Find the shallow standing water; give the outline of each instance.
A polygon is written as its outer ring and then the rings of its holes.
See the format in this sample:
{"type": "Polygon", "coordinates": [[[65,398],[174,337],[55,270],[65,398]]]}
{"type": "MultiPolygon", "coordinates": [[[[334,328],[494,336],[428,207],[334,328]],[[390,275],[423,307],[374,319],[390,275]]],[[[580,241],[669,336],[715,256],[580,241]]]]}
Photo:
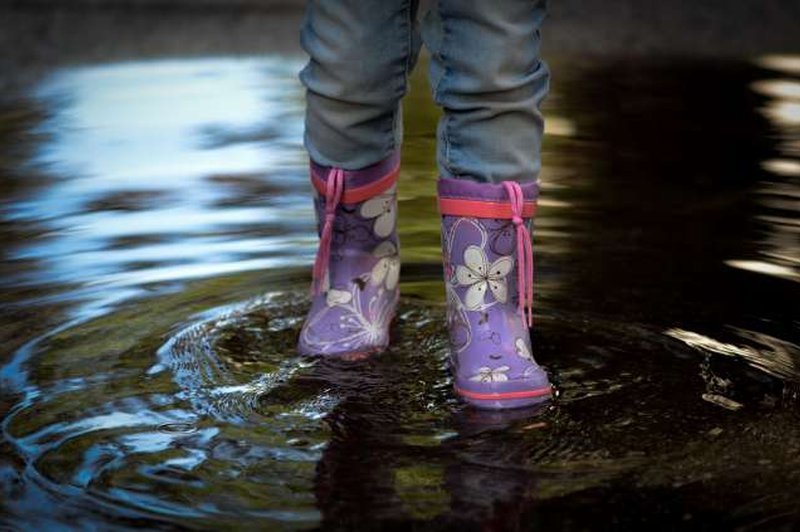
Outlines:
{"type": "Polygon", "coordinates": [[[435,119],[420,66],[406,104],[407,135],[400,186],[403,300],[389,352],[359,364],[301,360],[292,350],[308,301],[306,294],[316,241],[302,139],[302,93],[296,79],[301,59],[268,56],[173,59],[78,66],[56,70],[0,109],[2,296],[0,375],[0,522],[12,528],[244,527],[359,527],[596,529],[599,523],[621,527],[781,529],[800,528],[800,314],[800,57],[766,57],[750,61],[550,61],[556,76],[546,110],[544,193],[535,234],[537,265],[535,351],[559,387],[557,401],[542,410],[484,414],[456,402],[447,371],[433,153],[435,119]]]}

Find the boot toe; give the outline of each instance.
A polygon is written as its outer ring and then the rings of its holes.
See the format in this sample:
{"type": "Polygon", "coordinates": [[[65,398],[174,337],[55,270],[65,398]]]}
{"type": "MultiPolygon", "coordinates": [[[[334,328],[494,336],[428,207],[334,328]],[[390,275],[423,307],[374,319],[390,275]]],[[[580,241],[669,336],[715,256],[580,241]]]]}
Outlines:
{"type": "Polygon", "coordinates": [[[551,399],[553,390],[546,373],[541,367],[535,366],[532,370],[526,371],[524,375],[519,377],[501,381],[485,382],[479,382],[457,377],[455,383],[455,391],[467,403],[479,408],[492,409],[521,408],[543,403],[551,399]]]}

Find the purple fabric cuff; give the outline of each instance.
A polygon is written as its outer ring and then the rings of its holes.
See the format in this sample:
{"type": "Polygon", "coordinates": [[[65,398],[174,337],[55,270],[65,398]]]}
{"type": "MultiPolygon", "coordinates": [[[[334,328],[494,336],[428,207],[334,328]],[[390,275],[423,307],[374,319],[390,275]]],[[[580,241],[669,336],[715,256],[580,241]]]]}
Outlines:
{"type": "MultiPolygon", "coordinates": [[[[465,199],[492,201],[509,201],[508,194],[501,183],[481,183],[469,180],[441,177],[438,182],[438,194],[440,198],[465,199]]],[[[539,186],[537,182],[519,183],[525,200],[536,200],[539,195],[539,186]]]]}
{"type": "MultiPolygon", "coordinates": [[[[345,188],[354,188],[370,184],[396,170],[400,162],[400,151],[396,149],[393,153],[383,160],[377,163],[361,169],[353,170],[344,170],[345,180],[345,188]]],[[[312,177],[319,179],[326,183],[331,167],[320,165],[311,160],[310,165],[312,177]]]]}

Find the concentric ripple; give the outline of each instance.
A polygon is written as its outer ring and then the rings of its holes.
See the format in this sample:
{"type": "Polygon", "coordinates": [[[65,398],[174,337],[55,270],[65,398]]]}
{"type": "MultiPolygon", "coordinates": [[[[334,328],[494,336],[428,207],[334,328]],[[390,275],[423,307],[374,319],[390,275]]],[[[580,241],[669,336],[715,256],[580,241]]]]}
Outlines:
{"type": "Polygon", "coordinates": [[[588,489],[600,489],[632,475],[644,475],[655,486],[665,486],[676,478],[699,479],[710,470],[722,472],[725,464],[710,453],[717,441],[743,446],[742,437],[731,439],[743,420],[721,420],[726,403],[707,399],[710,393],[745,406],[754,415],[780,415],[780,380],[756,371],[724,390],[707,378],[713,365],[703,344],[640,324],[608,322],[597,316],[545,314],[538,316],[534,339],[536,355],[549,369],[560,389],[555,403],[536,410],[481,412],[462,406],[454,397],[446,363],[447,349],[442,306],[412,298],[404,299],[392,332],[393,344],[386,352],[361,362],[299,358],[293,347],[309,301],[293,292],[270,293],[241,303],[208,310],[174,331],[141,369],[148,393],[129,388],[112,400],[85,392],[97,386],[125,386],[126,374],[100,381],[32,398],[6,419],[6,435],[28,465],[24,475],[55,498],[68,495],[73,505],[104,505],[139,516],[157,514],[166,519],[212,520],[219,524],[250,519],[305,526],[326,516],[353,513],[364,501],[353,496],[365,489],[384,494],[368,500],[374,516],[393,515],[400,507],[413,514],[454,512],[447,499],[483,506],[486,493],[474,490],[475,482],[512,492],[536,478],[539,501],[556,501],[588,489]],[[697,448],[705,462],[674,450],[697,448]],[[66,409],[75,393],[81,394],[80,410],[66,409]]]}

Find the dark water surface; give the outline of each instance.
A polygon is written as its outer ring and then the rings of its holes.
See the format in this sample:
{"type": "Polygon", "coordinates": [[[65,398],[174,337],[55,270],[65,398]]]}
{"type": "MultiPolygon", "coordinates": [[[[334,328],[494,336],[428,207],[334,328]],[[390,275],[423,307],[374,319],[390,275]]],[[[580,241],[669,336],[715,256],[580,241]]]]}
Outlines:
{"type": "Polygon", "coordinates": [[[438,222],[435,205],[434,130],[436,117],[420,67],[406,105],[407,136],[400,187],[403,301],[388,353],[360,363],[302,360],[292,352],[304,313],[316,237],[301,139],[303,102],[296,74],[302,59],[279,57],[199,58],[76,66],[57,70],[0,108],[2,291],[0,375],[0,526],[19,529],[136,527],[261,528],[360,527],[591,529],[649,524],[651,529],[800,529],[800,55],[738,61],[550,60],[555,76],[546,114],[544,193],[535,235],[537,263],[535,351],[560,388],[556,402],[543,410],[484,414],[456,402],[447,370],[438,222]]]}

